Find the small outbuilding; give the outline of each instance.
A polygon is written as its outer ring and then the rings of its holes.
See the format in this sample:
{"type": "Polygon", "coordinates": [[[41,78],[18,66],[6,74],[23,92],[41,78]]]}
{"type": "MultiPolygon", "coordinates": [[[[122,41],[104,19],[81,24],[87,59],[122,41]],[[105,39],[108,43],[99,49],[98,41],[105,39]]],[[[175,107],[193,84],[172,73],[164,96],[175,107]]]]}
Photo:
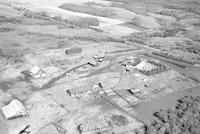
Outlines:
{"type": "Polygon", "coordinates": [[[38,79],[36,78],[45,77],[46,75],[45,71],[38,67],[39,66],[34,66],[30,71],[30,73],[32,77],[38,79]]]}
{"type": "Polygon", "coordinates": [[[81,67],[77,69],[76,70],[76,74],[79,75],[87,74],[89,72],[89,68],[85,67],[81,67]]]}
{"type": "Polygon", "coordinates": [[[141,90],[137,88],[133,89],[129,89],[128,92],[132,93],[130,94],[135,94],[141,92],[141,90]]]}
{"type": "Polygon", "coordinates": [[[65,52],[67,55],[81,53],[82,52],[82,48],[78,47],[75,47],[71,48],[67,48],[65,52]]]}
{"type": "Polygon", "coordinates": [[[7,105],[3,107],[2,106],[2,111],[6,119],[10,119],[15,118],[20,116],[24,116],[27,115],[26,109],[25,108],[22,103],[18,100],[16,99],[13,100],[7,105]]]}
{"type": "Polygon", "coordinates": [[[75,97],[79,97],[88,93],[90,93],[90,90],[89,90],[85,88],[76,88],[74,89],[67,89],[66,92],[68,96],[75,97]]]}
{"type": "Polygon", "coordinates": [[[98,63],[96,61],[92,60],[88,61],[88,64],[94,67],[97,66],[98,63]]]}
{"type": "Polygon", "coordinates": [[[101,59],[106,58],[106,54],[104,53],[100,53],[96,55],[92,58],[97,59],[101,59]]]}

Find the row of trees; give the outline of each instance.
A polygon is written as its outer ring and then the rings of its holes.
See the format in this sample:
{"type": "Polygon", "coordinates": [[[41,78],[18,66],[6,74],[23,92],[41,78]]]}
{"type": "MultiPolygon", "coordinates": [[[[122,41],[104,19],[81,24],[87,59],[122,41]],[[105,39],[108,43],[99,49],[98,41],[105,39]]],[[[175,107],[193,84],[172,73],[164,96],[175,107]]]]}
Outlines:
{"type": "Polygon", "coordinates": [[[157,112],[156,111],[153,115],[155,118],[151,125],[152,126],[152,130],[154,134],[199,134],[200,132],[200,96],[194,97],[190,96],[186,96],[180,99],[179,99],[175,108],[171,108],[166,110],[161,110],[157,112]]]}

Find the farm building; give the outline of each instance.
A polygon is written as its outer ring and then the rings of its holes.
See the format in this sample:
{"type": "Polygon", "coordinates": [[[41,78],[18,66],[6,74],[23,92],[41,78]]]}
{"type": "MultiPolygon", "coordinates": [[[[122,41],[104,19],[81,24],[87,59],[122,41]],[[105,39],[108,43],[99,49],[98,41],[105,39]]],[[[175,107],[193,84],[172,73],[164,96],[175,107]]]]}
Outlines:
{"type": "Polygon", "coordinates": [[[92,60],[88,61],[88,64],[94,67],[97,66],[98,63],[96,61],[92,60]]]}
{"type": "Polygon", "coordinates": [[[11,119],[16,117],[23,116],[27,115],[26,109],[25,108],[21,102],[19,100],[15,99],[13,100],[7,105],[3,107],[2,106],[2,111],[6,119],[11,119]]]}
{"type": "Polygon", "coordinates": [[[75,70],[77,71],[75,71],[77,75],[81,75],[86,74],[89,72],[89,68],[85,66],[79,68],[75,70]]]}
{"type": "Polygon", "coordinates": [[[89,121],[81,123],[80,124],[78,128],[79,128],[78,130],[83,134],[87,134],[98,133],[98,131],[105,131],[109,129],[110,127],[108,123],[105,119],[100,119],[102,120],[89,121]]]}
{"type": "Polygon", "coordinates": [[[139,93],[142,91],[140,89],[136,88],[137,89],[132,89],[126,90],[132,94],[139,93]]]}
{"type": "Polygon", "coordinates": [[[106,58],[106,54],[104,53],[100,53],[98,54],[93,57],[93,58],[98,61],[100,62],[104,61],[102,60],[106,58]]]}
{"type": "Polygon", "coordinates": [[[75,89],[70,89],[66,90],[66,92],[69,96],[74,97],[79,97],[83,95],[91,93],[91,91],[85,88],[77,88],[75,89]]]}
{"type": "Polygon", "coordinates": [[[74,47],[72,48],[67,48],[65,52],[66,54],[71,55],[69,54],[74,54],[81,53],[82,52],[82,48],[78,47],[74,47]]]}
{"type": "Polygon", "coordinates": [[[45,71],[38,67],[39,66],[34,66],[30,71],[30,73],[32,77],[37,79],[38,78],[45,77],[46,75],[45,71]]]}

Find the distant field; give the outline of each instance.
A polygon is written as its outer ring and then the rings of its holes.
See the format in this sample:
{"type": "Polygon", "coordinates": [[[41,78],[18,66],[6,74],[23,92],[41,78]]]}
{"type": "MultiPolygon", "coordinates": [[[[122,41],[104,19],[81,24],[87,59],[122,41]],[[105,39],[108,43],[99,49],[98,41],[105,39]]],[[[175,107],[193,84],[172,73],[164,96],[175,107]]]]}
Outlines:
{"type": "Polygon", "coordinates": [[[200,5],[200,1],[198,0],[190,1],[186,0],[174,1],[162,0],[147,0],[149,1],[143,0],[108,0],[107,1],[113,2],[112,6],[117,7],[123,8],[134,12],[137,13],[142,14],[146,14],[148,12],[156,12],[163,11],[159,9],[167,9],[176,10],[180,10],[197,14],[200,14],[199,5],[200,5]]]}
{"type": "Polygon", "coordinates": [[[75,11],[73,12],[78,12],[87,13],[93,15],[105,17],[111,17],[115,15],[115,12],[114,14],[113,10],[110,9],[105,7],[101,7],[88,5],[84,5],[68,4],[64,4],[59,7],[66,10],[75,11]]]}
{"type": "MultiPolygon", "coordinates": [[[[62,17],[60,16],[55,16],[52,18],[58,22],[66,24],[69,24],[73,26],[84,27],[97,26],[99,25],[99,20],[97,18],[93,17],[74,17],[70,19],[62,19],[62,17]]],[[[43,11],[36,13],[26,10],[23,14],[25,16],[29,18],[34,18],[32,17],[36,18],[48,20],[51,18],[49,17],[47,12],[43,11]]]]}

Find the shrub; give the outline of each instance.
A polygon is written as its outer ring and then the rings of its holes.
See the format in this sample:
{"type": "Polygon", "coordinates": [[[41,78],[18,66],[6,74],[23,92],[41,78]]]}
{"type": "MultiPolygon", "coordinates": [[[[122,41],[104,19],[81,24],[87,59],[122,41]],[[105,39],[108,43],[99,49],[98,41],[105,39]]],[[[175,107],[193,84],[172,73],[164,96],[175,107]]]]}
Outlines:
{"type": "Polygon", "coordinates": [[[13,28],[5,27],[1,27],[0,30],[0,32],[10,32],[15,30],[13,28]]]}
{"type": "Polygon", "coordinates": [[[28,18],[30,18],[34,17],[34,12],[33,12],[29,10],[25,10],[23,13],[24,16],[28,18]]]}
{"type": "Polygon", "coordinates": [[[34,18],[46,20],[50,20],[50,18],[46,12],[44,11],[36,13],[38,12],[34,12],[29,10],[25,10],[23,13],[24,16],[28,18],[34,18]]]}
{"type": "Polygon", "coordinates": [[[140,44],[142,44],[146,45],[146,42],[149,38],[149,36],[144,33],[134,33],[130,35],[127,37],[127,39],[128,41],[140,44]]]}
{"type": "Polygon", "coordinates": [[[68,39],[71,40],[78,40],[85,41],[100,42],[117,42],[124,43],[124,40],[119,38],[112,37],[106,36],[100,36],[96,35],[94,36],[88,35],[90,36],[74,36],[68,39]]]}
{"type": "Polygon", "coordinates": [[[38,12],[38,14],[44,17],[49,17],[46,11],[40,11],[42,12],[38,12]]]}
{"type": "Polygon", "coordinates": [[[99,24],[99,20],[97,18],[89,17],[77,17],[77,18],[65,20],[66,23],[77,26],[82,27],[83,27],[98,26],[99,24]]]}
{"type": "Polygon", "coordinates": [[[163,37],[172,37],[177,36],[175,35],[181,31],[184,31],[182,29],[174,28],[168,29],[170,28],[162,28],[163,32],[162,38],[163,37]]]}
{"type": "Polygon", "coordinates": [[[20,20],[13,17],[9,18],[10,17],[0,16],[0,23],[10,23],[14,24],[21,23],[21,21],[20,20]]]}
{"type": "Polygon", "coordinates": [[[62,17],[60,16],[54,16],[53,19],[58,21],[62,21],[62,17]]]}

